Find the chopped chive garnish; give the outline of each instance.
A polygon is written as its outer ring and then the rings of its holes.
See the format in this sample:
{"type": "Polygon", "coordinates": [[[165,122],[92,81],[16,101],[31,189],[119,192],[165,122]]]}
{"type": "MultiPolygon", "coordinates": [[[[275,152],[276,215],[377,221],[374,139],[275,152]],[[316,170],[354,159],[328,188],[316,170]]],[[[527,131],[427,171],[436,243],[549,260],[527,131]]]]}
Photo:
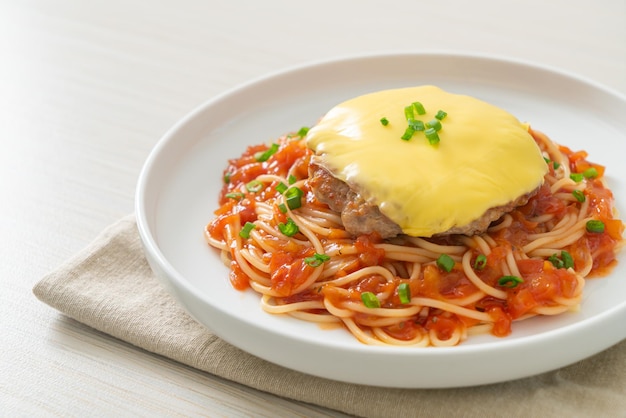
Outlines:
{"type": "Polygon", "coordinates": [[[297,136],[302,137],[306,136],[310,128],[305,126],[306,127],[301,127],[299,131],[297,132],[297,136]]]}
{"type": "Polygon", "coordinates": [[[555,171],[556,170],[560,167],[560,163],[553,161],[546,157],[544,157],[545,162],[549,165],[552,164],[552,165],[555,171]]]}
{"type": "Polygon", "coordinates": [[[435,145],[439,143],[440,139],[438,135],[436,130],[433,128],[429,128],[424,131],[426,137],[431,145],[435,145]]]}
{"type": "Polygon", "coordinates": [[[404,282],[404,283],[399,284],[397,288],[399,298],[401,303],[404,304],[410,303],[411,299],[411,295],[410,288],[408,283],[404,282]]]}
{"type": "Polygon", "coordinates": [[[453,271],[452,270],[455,264],[455,262],[451,257],[446,254],[441,254],[438,258],[436,262],[437,266],[441,269],[447,272],[453,271]]]}
{"type": "Polygon", "coordinates": [[[254,193],[261,191],[263,188],[263,183],[258,180],[253,180],[246,184],[246,188],[249,192],[254,193]]]}
{"type": "Polygon", "coordinates": [[[474,269],[477,270],[482,270],[486,267],[487,261],[487,257],[483,254],[479,254],[476,258],[474,264],[474,269]]]}
{"type": "Polygon", "coordinates": [[[225,194],[225,197],[238,200],[242,199],[245,196],[244,193],[238,192],[232,192],[225,194]]]}
{"type": "Polygon", "coordinates": [[[402,139],[406,141],[410,140],[412,137],[415,131],[411,126],[408,126],[405,131],[401,138],[402,139]]]}
{"type": "Polygon", "coordinates": [[[573,189],[572,194],[575,198],[577,201],[582,203],[585,202],[586,198],[584,194],[581,190],[574,190],[573,189]]]}
{"type": "Polygon", "coordinates": [[[439,120],[443,120],[447,115],[448,114],[444,111],[443,110],[439,110],[435,116],[435,118],[439,120]]]}
{"type": "Polygon", "coordinates": [[[605,227],[604,223],[600,220],[589,220],[586,224],[586,228],[588,232],[596,233],[600,233],[604,232],[605,227]]]}
{"type": "Polygon", "coordinates": [[[564,267],[564,263],[563,260],[558,257],[556,253],[548,257],[548,261],[555,267],[558,269],[562,268],[564,267]]]}
{"type": "Polygon", "coordinates": [[[225,184],[229,184],[232,173],[228,172],[226,172],[223,177],[223,181],[225,184]]]}
{"type": "Polygon", "coordinates": [[[426,112],[424,106],[419,102],[415,102],[413,103],[412,104],[413,109],[414,108],[418,115],[424,115],[426,112]]]}
{"type": "Polygon", "coordinates": [[[255,156],[256,161],[260,162],[264,162],[268,160],[271,156],[277,152],[279,148],[279,146],[277,143],[273,143],[270,147],[270,148],[265,151],[256,153],[255,156]]]}
{"type": "Polygon", "coordinates": [[[285,194],[286,197],[297,196],[303,196],[303,191],[297,187],[290,187],[285,194]]]}
{"type": "Polygon", "coordinates": [[[441,122],[437,119],[432,119],[432,120],[426,123],[426,127],[434,129],[435,131],[439,131],[440,130],[442,126],[441,122]]]}
{"type": "Polygon", "coordinates": [[[413,128],[414,131],[424,131],[425,129],[425,124],[420,120],[411,119],[409,120],[408,121],[409,127],[413,128]]]}
{"type": "Polygon", "coordinates": [[[581,182],[584,178],[584,175],[581,173],[571,173],[569,178],[577,183],[581,182]]]}
{"type": "Polygon", "coordinates": [[[288,218],[286,224],[284,223],[280,223],[279,222],[278,227],[281,233],[282,233],[286,236],[291,237],[298,233],[299,229],[297,225],[293,220],[292,218],[288,218]]]}
{"type": "Polygon", "coordinates": [[[278,192],[282,194],[283,193],[288,189],[288,186],[285,184],[281,182],[275,187],[275,188],[278,192]]]}
{"type": "Polygon", "coordinates": [[[287,213],[287,206],[284,204],[282,203],[278,205],[278,208],[281,213],[287,213]]]}
{"type": "Polygon", "coordinates": [[[284,195],[286,200],[287,206],[292,210],[296,209],[301,207],[301,199],[304,193],[302,190],[297,187],[291,187],[286,191],[284,195]]]}
{"type": "Polygon", "coordinates": [[[361,295],[361,299],[366,307],[369,308],[380,308],[380,302],[375,294],[371,292],[363,292],[361,295]]]}
{"type": "Polygon", "coordinates": [[[565,269],[572,268],[574,267],[574,262],[573,258],[570,253],[566,252],[568,251],[563,250],[561,253],[561,257],[565,269]]]}
{"type": "Polygon", "coordinates": [[[595,178],[598,176],[598,172],[596,168],[595,167],[591,167],[583,171],[583,176],[588,179],[591,178],[595,178]]]}
{"type": "Polygon", "coordinates": [[[290,185],[294,184],[297,180],[297,178],[293,175],[289,175],[288,180],[289,185],[290,185]]]}
{"type": "Polygon", "coordinates": [[[318,267],[331,258],[328,255],[324,254],[315,253],[313,256],[304,258],[304,262],[311,267],[318,267]]]}
{"type": "Polygon", "coordinates": [[[384,126],[387,126],[389,124],[389,120],[385,117],[384,117],[380,119],[380,123],[384,126]]]}
{"type": "Polygon", "coordinates": [[[514,288],[524,281],[520,277],[509,275],[506,276],[503,276],[499,278],[497,282],[499,286],[510,288],[514,288]]]}
{"type": "Polygon", "coordinates": [[[287,207],[288,205],[289,209],[293,210],[297,209],[301,207],[301,196],[295,195],[296,196],[291,196],[286,199],[287,207]]]}
{"type": "Polygon", "coordinates": [[[405,119],[408,121],[415,118],[414,110],[413,106],[406,106],[404,109],[404,110],[405,119]]]}
{"type": "Polygon", "coordinates": [[[245,238],[249,238],[250,232],[255,228],[255,224],[250,222],[246,222],[246,223],[240,231],[239,233],[240,237],[245,238]]]}
{"type": "MultiPolygon", "coordinates": [[[[404,116],[408,123],[408,125],[404,133],[400,138],[406,141],[410,140],[416,132],[423,131],[426,137],[431,145],[436,145],[440,142],[440,138],[437,132],[442,129],[442,124],[441,122],[448,114],[442,110],[438,111],[433,119],[426,123],[420,120],[415,120],[415,115],[425,115],[426,111],[421,102],[414,102],[409,106],[404,107],[404,116]]],[[[381,123],[386,126],[386,123],[382,120],[387,118],[381,119],[381,123]]]]}

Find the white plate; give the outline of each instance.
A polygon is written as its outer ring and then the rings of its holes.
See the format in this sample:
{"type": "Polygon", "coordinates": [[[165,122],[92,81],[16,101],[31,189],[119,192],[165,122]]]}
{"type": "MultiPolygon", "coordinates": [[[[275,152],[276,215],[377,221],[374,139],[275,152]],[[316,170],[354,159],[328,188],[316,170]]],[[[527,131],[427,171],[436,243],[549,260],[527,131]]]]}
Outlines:
{"type": "Polygon", "coordinates": [[[202,229],[212,217],[227,159],[239,156],[247,145],[271,141],[282,134],[311,125],[333,105],[357,95],[382,89],[433,83],[449,91],[472,95],[502,107],[569,148],[589,150],[591,160],[608,166],[607,176],[622,214],[626,214],[626,101],[625,97],[589,81],[555,70],[526,63],[483,56],[439,53],[407,54],[361,56],[303,66],[262,78],[226,93],[203,104],[166,133],[147,160],[139,180],[136,200],[137,222],[148,260],[161,281],[191,315],[219,336],[247,352],[280,365],[309,374],[347,382],[390,387],[429,388],[478,385],[520,378],[565,366],[603,350],[626,338],[626,259],[622,252],[619,265],[609,277],[588,281],[580,312],[515,322],[512,335],[499,339],[489,335],[473,337],[459,346],[447,348],[421,348],[374,347],[361,344],[342,329],[328,330],[293,318],[266,314],[260,309],[258,294],[233,290],[228,281],[228,269],[220,262],[217,252],[205,245],[202,229]]]}

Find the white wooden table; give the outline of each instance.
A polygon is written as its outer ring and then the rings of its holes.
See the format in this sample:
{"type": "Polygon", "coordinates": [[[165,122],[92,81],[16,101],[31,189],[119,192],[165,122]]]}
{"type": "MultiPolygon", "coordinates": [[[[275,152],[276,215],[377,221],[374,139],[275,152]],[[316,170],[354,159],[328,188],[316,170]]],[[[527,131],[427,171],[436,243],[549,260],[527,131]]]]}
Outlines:
{"type": "Polygon", "coordinates": [[[0,0],[0,209],[0,416],[84,416],[89,415],[132,416],[341,416],[332,411],[279,398],[211,376],[142,351],[68,319],[35,299],[30,289],[42,277],[92,240],[105,226],[132,212],[135,186],[142,163],[163,132],[199,103],[250,79],[291,66],[317,60],[368,52],[438,50],[484,53],[541,63],[588,77],[625,94],[626,90],[626,2],[619,0],[589,2],[578,0],[473,1],[443,0],[436,2],[409,1],[325,0],[302,2],[283,0],[192,0],[143,2],[138,0],[0,0]]]}

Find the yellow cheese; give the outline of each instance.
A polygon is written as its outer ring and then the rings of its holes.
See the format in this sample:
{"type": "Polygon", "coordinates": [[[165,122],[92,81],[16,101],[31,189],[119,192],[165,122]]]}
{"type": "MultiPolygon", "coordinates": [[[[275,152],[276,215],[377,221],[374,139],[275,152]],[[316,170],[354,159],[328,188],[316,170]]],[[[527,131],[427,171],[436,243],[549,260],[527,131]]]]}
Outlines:
{"type": "Polygon", "coordinates": [[[464,226],[479,218],[490,208],[506,204],[538,187],[543,181],[547,166],[526,125],[504,110],[472,97],[448,93],[434,86],[421,86],[410,88],[387,90],[361,96],[342,103],[331,109],[307,134],[307,144],[316,154],[317,161],[339,179],[346,182],[369,202],[378,206],[383,214],[399,225],[407,235],[430,237],[456,226],[464,226]],[[447,112],[439,132],[440,142],[436,145],[430,145],[423,132],[416,132],[409,141],[401,139],[407,126],[403,108],[416,101],[423,104],[427,114],[414,116],[425,123],[432,120],[440,109],[447,112]],[[380,121],[384,117],[390,122],[385,127],[380,121]]]}

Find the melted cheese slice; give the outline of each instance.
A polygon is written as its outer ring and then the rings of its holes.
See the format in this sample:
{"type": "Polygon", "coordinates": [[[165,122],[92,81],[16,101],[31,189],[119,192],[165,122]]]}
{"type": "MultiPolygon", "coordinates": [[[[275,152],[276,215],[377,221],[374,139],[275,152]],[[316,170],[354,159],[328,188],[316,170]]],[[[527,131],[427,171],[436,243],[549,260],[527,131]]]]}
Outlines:
{"type": "Polygon", "coordinates": [[[490,208],[506,204],[542,185],[547,165],[527,126],[502,109],[468,96],[452,94],[433,86],[421,86],[411,88],[387,90],[361,96],[342,103],[331,109],[307,135],[307,144],[316,154],[316,161],[339,179],[347,183],[369,202],[378,206],[383,214],[399,225],[405,234],[428,237],[456,226],[464,226],[479,218],[490,208]],[[448,113],[438,134],[440,139],[439,145],[430,145],[423,132],[416,132],[409,141],[400,139],[407,126],[403,108],[418,100],[426,110],[426,115],[415,115],[416,119],[429,122],[440,109],[448,113]],[[386,127],[379,120],[384,117],[390,122],[386,127]]]}

